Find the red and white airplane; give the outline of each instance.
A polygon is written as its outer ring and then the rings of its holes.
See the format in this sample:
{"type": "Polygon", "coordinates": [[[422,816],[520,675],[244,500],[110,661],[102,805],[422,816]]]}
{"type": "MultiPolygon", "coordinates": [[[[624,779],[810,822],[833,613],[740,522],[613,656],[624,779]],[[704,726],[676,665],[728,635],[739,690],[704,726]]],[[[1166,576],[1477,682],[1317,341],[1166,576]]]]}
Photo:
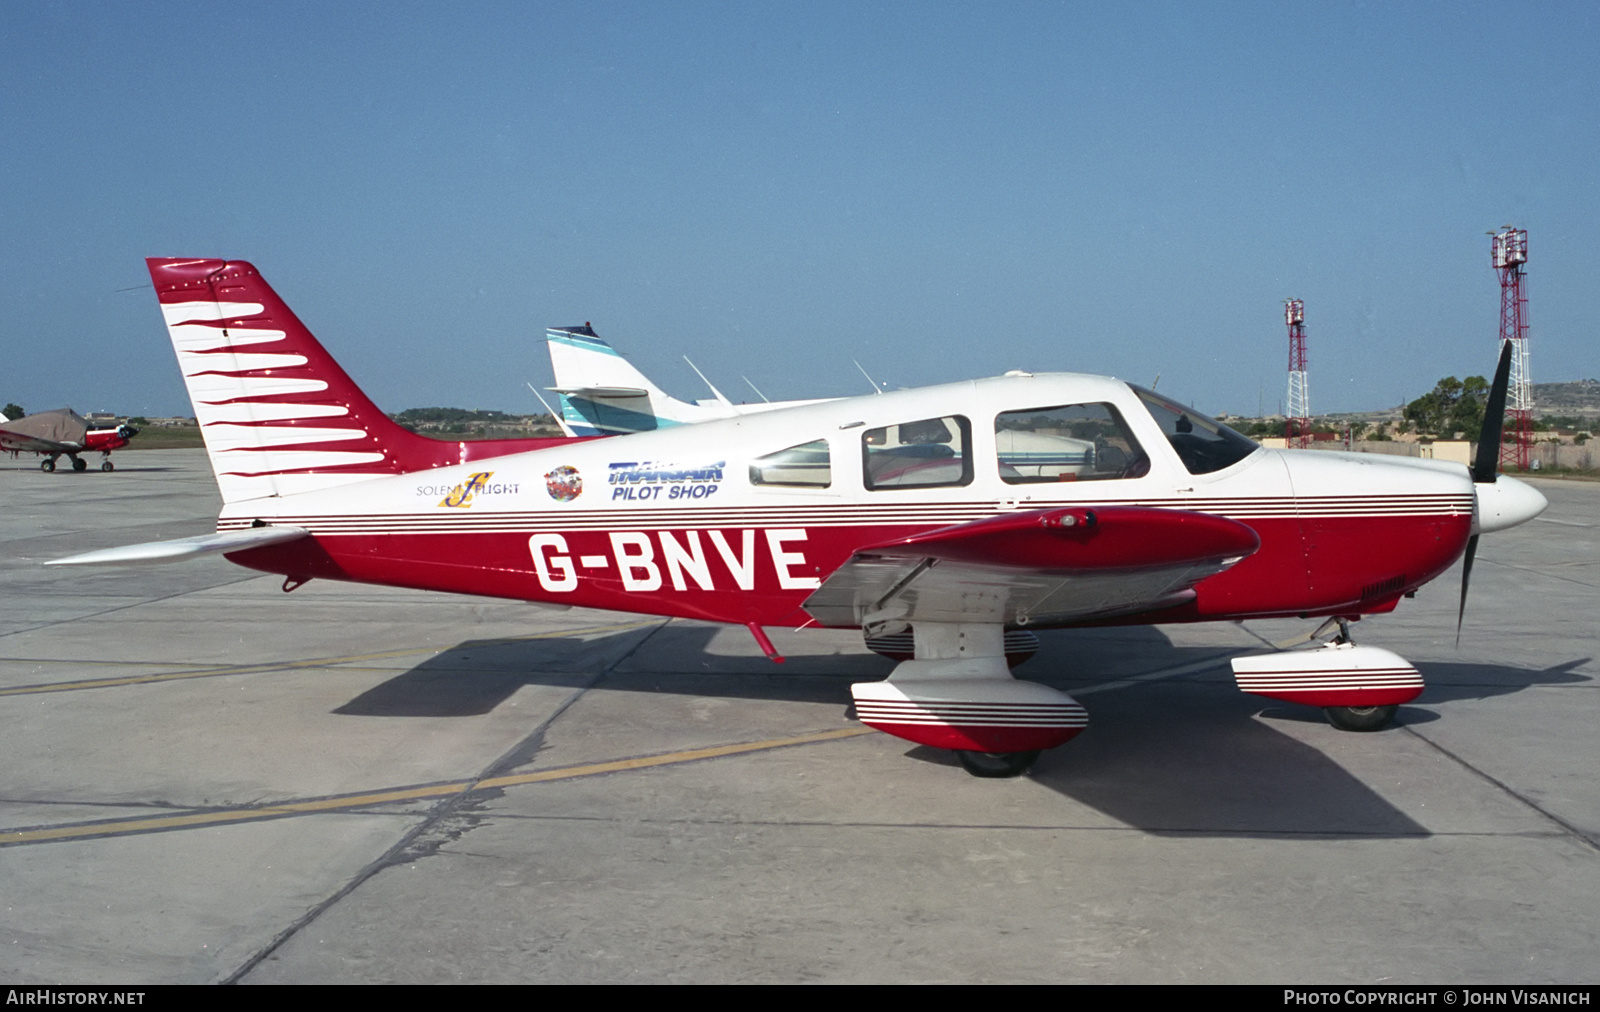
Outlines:
{"type": "Polygon", "coordinates": [[[14,420],[7,420],[0,414],[0,451],[9,451],[14,457],[20,452],[34,452],[45,457],[40,466],[44,472],[55,472],[59,456],[68,455],[73,471],[85,471],[88,465],[78,454],[98,452],[102,454],[101,470],[107,472],[115,470],[109,455],[112,451],[126,446],[139,430],[125,423],[112,428],[91,429],[87,421],[69,407],[38,413],[14,420]]]}
{"type": "MultiPolygon", "coordinates": [[[[955,750],[975,775],[1013,776],[1085,727],[1085,710],[1056,688],[1013,678],[1007,662],[1029,646],[1007,632],[1086,624],[1187,622],[1289,616],[1325,618],[1342,632],[1332,643],[1235,660],[1241,690],[1320,707],[1342,729],[1375,730],[1424,687],[1416,669],[1388,650],[1349,642],[1347,621],[1386,611],[1468,553],[1468,572],[1478,536],[1528,521],[1547,506],[1537,490],[1494,472],[1499,424],[1488,425],[1477,468],[1383,456],[1270,450],[1160,395],[1114,379],[1076,374],[1023,374],[816,403],[637,434],[516,446],[438,443],[400,429],[369,401],[248,262],[157,258],[147,262],[225,503],[214,535],[89,553],[52,564],[154,562],[216,552],[243,566],[285,576],[285,590],[317,577],[744,624],[774,660],[766,627],[861,627],[880,651],[905,656],[887,680],[851,687],[861,722],[917,743],[955,750]]],[[[1502,418],[1506,373],[1503,361],[1488,416],[1502,418]]]]}

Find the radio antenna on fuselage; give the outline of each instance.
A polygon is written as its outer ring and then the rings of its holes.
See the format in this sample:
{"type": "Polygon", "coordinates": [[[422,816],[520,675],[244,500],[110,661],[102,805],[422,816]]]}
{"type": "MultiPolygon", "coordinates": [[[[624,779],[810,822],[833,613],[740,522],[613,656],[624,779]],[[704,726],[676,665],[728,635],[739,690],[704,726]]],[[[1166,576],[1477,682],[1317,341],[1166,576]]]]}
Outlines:
{"type": "Polygon", "coordinates": [[[709,388],[717,400],[721,403],[727,405],[732,404],[705,376],[685,354],[683,358],[709,388]]]}
{"type": "Polygon", "coordinates": [[[565,435],[570,438],[577,436],[568,426],[562,415],[553,410],[537,389],[531,383],[525,381],[525,383],[565,435]]]}
{"type": "Polygon", "coordinates": [[[760,396],[763,402],[770,403],[770,399],[765,396],[747,377],[741,375],[741,379],[743,379],[758,396],[760,396]]]}
{"type": "Polygon", "coordinates": [[[858,369],[871,385],[875,393],[880,395],[884,392],[881,388],[866,371],[857,360],[852,359],[852,362],[856,365],[858,369]]]}

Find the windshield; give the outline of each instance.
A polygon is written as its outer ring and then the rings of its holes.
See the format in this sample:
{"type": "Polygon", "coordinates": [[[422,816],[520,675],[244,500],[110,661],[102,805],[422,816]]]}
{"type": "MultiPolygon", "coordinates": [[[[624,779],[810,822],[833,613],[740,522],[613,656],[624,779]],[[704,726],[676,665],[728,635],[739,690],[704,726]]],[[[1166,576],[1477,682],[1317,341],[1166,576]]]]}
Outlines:
{"type": "Polygon", "coordinates": [[[1211,418],[1137,386],[1133,387],[1189,472],[1198,475],[1218,471],[1242,460],[1259,449],[1259,444],[1211,418]]]}

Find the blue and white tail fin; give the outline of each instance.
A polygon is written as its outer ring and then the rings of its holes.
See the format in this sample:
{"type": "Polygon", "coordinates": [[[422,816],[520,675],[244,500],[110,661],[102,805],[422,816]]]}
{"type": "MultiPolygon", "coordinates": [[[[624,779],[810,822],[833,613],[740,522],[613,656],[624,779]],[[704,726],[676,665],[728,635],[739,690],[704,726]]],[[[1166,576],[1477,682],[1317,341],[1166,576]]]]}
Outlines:
{"type": "Polygon", "coordinates": [[[562,418],[567,429],[575,435],[612,435],[671,427],[814,403],[810,400],[734,405],[690,362],[691,366],[711,390],[715,399],[687,402],[667,395],[595,333],[588,323],[581,326],[547,328],[547,341],[556,385],[552,388],[560,397],[562,418]]]}
{"type": "Polygon", "coordinates": [[[548,328],[546,337],[556,384],[552,389],[560,396],[561,414],[568,428],[576,435],[622,434],[735,416],[739,412],[723,399],[695,404],[679,400],[665,393],[596,334],[588,323],[581,326],[548,328]]]}

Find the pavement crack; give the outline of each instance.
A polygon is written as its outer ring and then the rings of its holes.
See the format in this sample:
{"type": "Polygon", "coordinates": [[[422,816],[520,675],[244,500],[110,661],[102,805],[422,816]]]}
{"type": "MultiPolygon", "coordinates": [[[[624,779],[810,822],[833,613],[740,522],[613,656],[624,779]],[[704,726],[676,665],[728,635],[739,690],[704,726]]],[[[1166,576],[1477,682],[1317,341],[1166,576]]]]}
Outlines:
{"type": "Polygon", "coordinates": [[[383,870],[435,854],[442,846],[459,838],[483,820],[477,811],[491,794],[474,786],[478,783],[528,761],[542,749],[544,736],[550,726],[599,681],[633,656],[653,636],[670,623],[670,619],[654,627],[633,647],[610,664],[596,671],[516,745],[491,763],[460,790],[434,805],[427,815],[384,853],[363,868],[340,888],[303,913],[219,983],[235,984],[321,915],[383,870]],[[424,839],[442,828],[443,832],[430,839],[424,839]],[[458,819],[459,826],[449,825],[458,819]]]}
{"type": "Polygon", "coordinates": [[[1470,762],[1460,755],[1416,730],[1414,726],[1406,725],[1402,729],[1411,734],[1456,764],[1507,794],[1552,823],[1590,849],[1600,852],[1600,843],[1577,826],[1544,807],[1498,778],[1470,762]]]}
{"type": "Polygon", "coordinates": [[[200,587],[193,587],[163,595],[139,598],[127,604],[110,607],[91,613],[12,629],[0,634],[0,638],[47,629],[63,625],[76,625],[90,622],[118,612],[146,606],[257,579],[259,575],[254,573],[200,587]]]}

